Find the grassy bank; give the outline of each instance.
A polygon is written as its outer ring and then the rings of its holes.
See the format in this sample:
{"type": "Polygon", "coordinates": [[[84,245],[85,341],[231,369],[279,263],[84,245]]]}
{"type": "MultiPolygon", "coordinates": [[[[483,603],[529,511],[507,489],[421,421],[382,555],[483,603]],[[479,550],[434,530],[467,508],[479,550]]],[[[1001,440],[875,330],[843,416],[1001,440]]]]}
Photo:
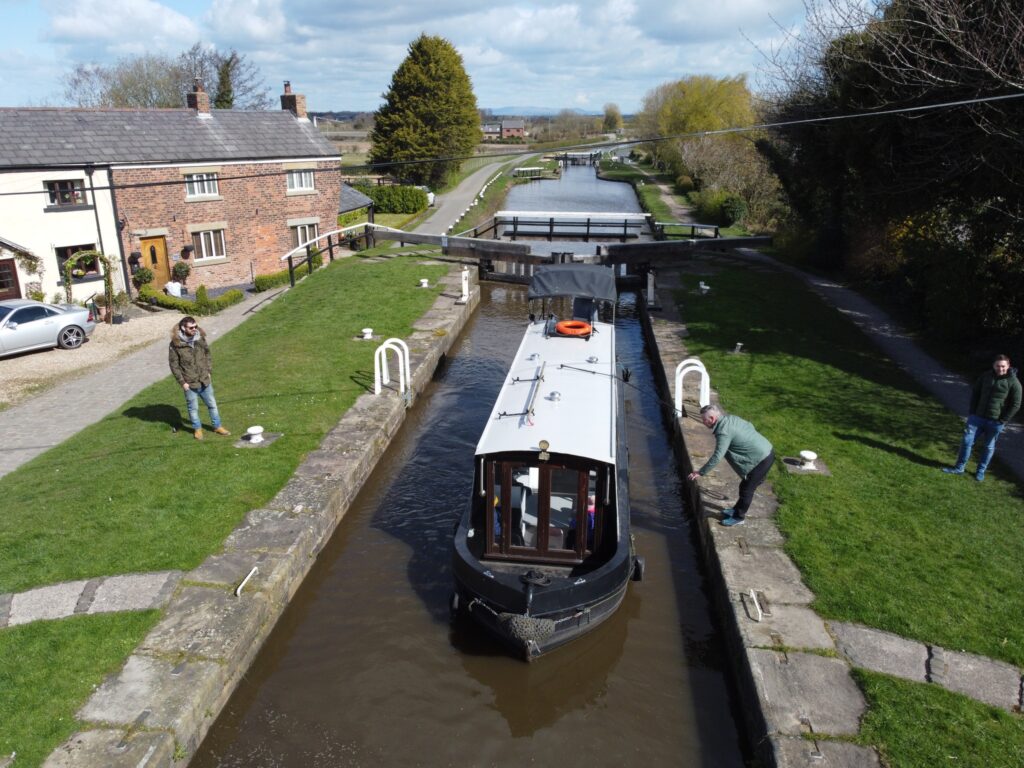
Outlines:
{"type": "MultiPolygon", "coordinates": [[[[374,346],[354,339],[368,325],[381,337],[409,335],[412,322],[430,306],[438,292],[419,289],[419,278],[439,279],[447,267],[419,265],[419,258],[395,258],[376,264],[356,256],[323,268],[213,344],[218,403],[226,425],[238,432],[254,423],[285,434],[268,451],[236,450],[231,439],[210,434],[200,443],[182,426],[183,396],[170,377],[146,389],[98,423],[0,480],[6,510],[0,521],[0,594],[66,580],[133,572],[193,568],[217,549],[246,512],[268,501],[359,395],[372,386],[374,346]]],[[[74,730],[74,713],[105,675],[117,669],[159,616],[149,613],[83,617],[0,629],[0,755],[18,750],[18,766],[35,764],[74,730]]]]}
{"type": "Polygon", "coordinates": [[[237,431],[253,423],[284,434],[269,451],[237,451],[230,440],[211,435],[199,444],[182,426],[183,400],[179,387],[170,377],[148,388],[106,418],[0,480],[0,489],[7,511],[0,520],[0,592],[19,591],[42,584],[128,572],[192,568],[216,548],[245,512],[267,501],[282,486],[298,464],[372,381],[373,347],[353,339],[368,325],[381,337],[408,335],[412,321],[425,311],[437,294],[416,288],[419,277],[438,278],[447,268],[419,266],[414,259],[400,259],[372,265],[355,258],[338,261],[319,271],[214,344],[215,376],[218,402],[226,424],[237,431]]]}
{"type": "Polygon", "coordinates": [[[1024,665],[1024,625],[1019,620],[1024,602],[1024,569],[1020,569],[1020,543],[1024,530],[1024,505],[1018,487],[996,462],[984,484],[938,471],[953,459],[961,430],[960,421],[917,387],[911,379],[883,356],[852,324],[787,275],[736,268],[706,278],[715,288],[705,300],[686,294],[683,312],[692,335],[687,346],[705,361],[726,408],[754,421],[776,446],[778,455],[795,455],[802,449],[812,448],[824,459],[834,476],[793,476],[776,469],[771,478],[780,501],[779,523],[788,540],[787,547],[817,597],[815,608],[826,617],[862,623],[916,639],[1024,665]],[[738,341],[750,354],[728,355],[738,341]]]}
{"type": "MultiPolygon", "coordinates": [[[[961,429],[959,420],[916,386],[843,316],[824,304],[793,277],[760,269],[732,267],[691,278],[679,299],[689,331],[687,349],[705,362],[725,408],[751,420],[774,444],[778,456],[795,456],[803,448],[818,452],[833,476],[792,476],[777,466],[768,477],[781,503],[777,517],[788,551],[816,596],[814,609],[824,617],[869,625],[913,639],[1024,665],[1024,570],[1020,566],[1020,542],[1024,533],[1024,505],[1018,484],[995,463],[984,483],[939,472],[955,455],[961,429]],[[692,291],[700,278],[714,286],[707,298],[692,291]],[[738,342],[744,342],[744,355],[728,354],[738,342]]],[[[950,764],[965,766],[1019,765],[1024,754],[1024,729],[1020,715],[1010,715],[938,688],[857,671],[871,707],[858,740],[878,747],[894,768],[922,768],[950,764]]]]}

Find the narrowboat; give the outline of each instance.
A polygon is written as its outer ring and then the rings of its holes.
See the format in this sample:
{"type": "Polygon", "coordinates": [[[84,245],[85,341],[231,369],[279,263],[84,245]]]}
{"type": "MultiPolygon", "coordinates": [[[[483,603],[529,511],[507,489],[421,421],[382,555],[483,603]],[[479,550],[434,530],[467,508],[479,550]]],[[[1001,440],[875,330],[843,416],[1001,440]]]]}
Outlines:
{"type": "Polygon", "coordinates": [[[614,270],[603,266],[562,264],[538,268],[527,290],[532,309],[540,301],[540,313],[530,313],[527,328],[476,448],[474,485],[470,501],[455,528],[453,554],[454,589],[450,606],[454,614],[466,613],[528,662],[597,627],[619,607],[630,580],[642,578],[643,560],[636,555],[631,534],[623,387],[626,374],[616,360],[614,314],[617,297],[614,270]],[[553,310],[561,309],[566,318],[560,320],[553,310]]]}

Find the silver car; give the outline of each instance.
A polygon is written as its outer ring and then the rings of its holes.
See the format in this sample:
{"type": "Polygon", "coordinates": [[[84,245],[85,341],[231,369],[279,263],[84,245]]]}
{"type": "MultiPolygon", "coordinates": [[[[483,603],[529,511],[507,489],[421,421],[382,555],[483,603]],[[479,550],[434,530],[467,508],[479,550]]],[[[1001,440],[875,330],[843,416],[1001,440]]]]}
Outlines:
{"type": "Polygon", "coordinates": [[[32,350],[58,346],[64,349],[74,349],[80,347],[95,328],[95,321],[89,309],[71,304],[53,305],[27,299],[0,300],[0,357],[16,354],[32,350]]]}

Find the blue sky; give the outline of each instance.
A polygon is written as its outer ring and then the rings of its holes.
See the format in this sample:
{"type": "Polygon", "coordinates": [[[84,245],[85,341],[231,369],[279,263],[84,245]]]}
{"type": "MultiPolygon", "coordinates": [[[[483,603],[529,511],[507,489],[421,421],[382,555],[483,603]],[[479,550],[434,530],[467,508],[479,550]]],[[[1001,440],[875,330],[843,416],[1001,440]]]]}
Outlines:
{"type": "Polygon", "coordinates": [[[0,106],[63,106],[62,77],[78,63],[109,63],[123,56],[147,52],[177,54],[197,41],[246,54],[259,68],[273,96],[279,93],[284,79],[306,96],[310,110],[375,110],[394,70],[405,56],[408,44],[422,32],[447,38],[460,51],[481,107],[528,106],[598,110],[611,101],[627,114],[638,109],[645,93],[659,84],[695,73],[722,76],[747,73],[756,88],[764,51],[780,45],[785,31],[798,32],[805,12],[802,0],[611,0],[493,3],[479,0],[147,0],[0,0],[0,106]]]}

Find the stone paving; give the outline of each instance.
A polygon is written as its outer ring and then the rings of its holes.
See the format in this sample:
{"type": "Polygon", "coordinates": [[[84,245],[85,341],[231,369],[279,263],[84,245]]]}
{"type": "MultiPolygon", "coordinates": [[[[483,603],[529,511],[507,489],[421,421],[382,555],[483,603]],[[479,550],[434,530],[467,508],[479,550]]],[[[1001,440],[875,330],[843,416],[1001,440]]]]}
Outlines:
{"type": "MultiPolygon", "coordinates": [[[[727,528],[717,524],[723,510],[736,493],[740,478],[727,466],[720,464],[717,472],[689,485],[691,507],[700,519],[698,527],[730,654],[738,663],[737,674],[743,698],[759,705],[743,707],[752,741],[765,765],[786,766],[835,765],[853,768],[877,768],[881,762],[874,750],[832,739],[857,735],[867,702],[849,673],[852,665],[922,683],[932,683],[1004,710],[1020,713],[1024,683],[1020,669],[1006,663],[905,639],[873,628],[839,622],[825,622],[809,607],[814,597],[783,550],[783,539],[773,520],[778,504],[768,483],[758,490],[744,526],[727,528]]],[[[663,390],[672,395],[667,373],[688,356],[685,345],[686,330],[673,301],[651,318],[652,355],[661,371],[663,390]]],[[[713,435],[696,419],[697,401],[684,397],[684,415],[675,421],[682,448],[678,455],[681,475],[702,464],[714,449],[713,435]]],[[[659,272],[662,291],[676,287],[679,275],[659,272]]],[[[916,356],[907,364],[923,376],[933,375],[916,356]]]]}

